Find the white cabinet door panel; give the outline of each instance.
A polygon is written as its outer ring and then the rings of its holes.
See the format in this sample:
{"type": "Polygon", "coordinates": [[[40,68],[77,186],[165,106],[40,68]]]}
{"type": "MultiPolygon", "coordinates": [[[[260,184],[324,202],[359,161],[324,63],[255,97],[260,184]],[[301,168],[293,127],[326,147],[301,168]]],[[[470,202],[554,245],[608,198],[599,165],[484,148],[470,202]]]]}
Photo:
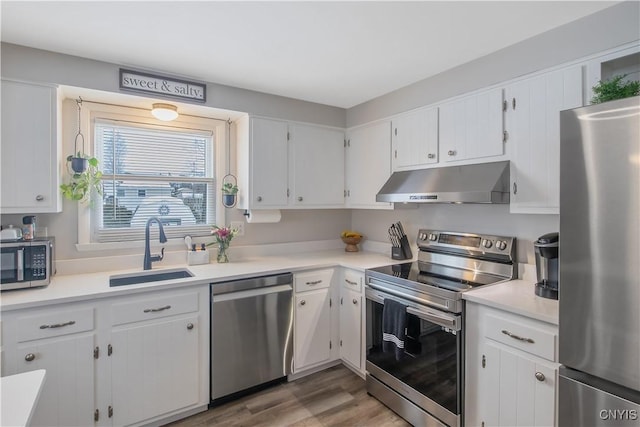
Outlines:
{"type": "Polygon", "coordinates": [[[331,336],[331,323],[330,296],[329,289],[322,289],[317,291],[308,291],[295,296],[294,357],[294,367],[296,372],[331,359],[331,350],[330,346],[331,336]]]}
{"type": "Polygon", "coordinates": [[[431,108],[425,108],[409,112],[394,118],[392,124],[393,166],[393,170],[406,170],[419,168],[438,162],[438,109],[434,107],[431,108]]]}
{"type": "Polygon", "coordinates": [[[361,369],[361,349],[362,327],[362,296],[360,292],[356,292],[343,287],[341,290],[340,311],[340,352],[341,358],[349,363],[357,369],[361,369]]]}
{"type": "Polygon", "coordinates": [[[287,196],[288,180],[288,143],[287,138],[288,124],[284,122],[258,118],[251,118],[251,163],[252,167],[251,173],[251,199],[249,206],[260,208],[273,208],[286,207],[288,200],[287,196]]]}
{"type": "Polygon", "coordinates": [[[376,202],[376,194],[384,184],[391,174],[391,126],[389,121],[379,123],[351,130],[349,134],[347,143],[345,173],[347,194],[346,205],[350,208],[367,208],[390,209],[394,206],[390,203],[376,202]]]}
{"type": "Polygon", "coordinates": [[[313,126],[295,124],[290,126],[291,150],[292,191],[293,203],[300,206],[342,206],[344,202],[344,133],[337,130],[313,126]]]}

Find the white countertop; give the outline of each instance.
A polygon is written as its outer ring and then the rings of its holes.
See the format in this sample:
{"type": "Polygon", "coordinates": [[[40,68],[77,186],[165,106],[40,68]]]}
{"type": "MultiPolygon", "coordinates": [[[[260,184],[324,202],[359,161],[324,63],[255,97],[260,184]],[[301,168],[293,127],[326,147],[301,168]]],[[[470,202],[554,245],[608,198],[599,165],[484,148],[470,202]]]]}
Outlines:
{"type": "Polygon", "coordinates": [[[559,325],[559,301],[540,297],[535,294],[535,284],[527,280],[514,280],[499,284],[482,287],[463,293],[463,299],[470,301],[539,320],[556,325],[559,325]]]}
{"type": "Polygon", "coordinates": [[[42,369],[14,375],[7,376],[0,378],[1,403],[0,414],[0,426],[29,426],[31,417],[38,401],[45,377],[45,370],[42,369]]]}
{"type": "Polygon", "coordinates": [[[290,255],[251,257],[233,261],[223,264],[213,263],[193,266],[181,265],[155,265],[153,271],[182,267],[191,271],[195,276],[188,278],[116,287],[109,287],[109,276],[143,271],[140,269],[54,276],[47,287],[2,292],[0,296],[0,309],[6,311],[41,306],[56,303],[62,303],[85,300],[89,298],[100,298],[194,285],[205,284],[279,273],[340,266],[363,271],[370,268],[396,263],[390,256],[378,253],[364,252],[350,253],[338,249],[334,250],[301,253],[290,255]]]}

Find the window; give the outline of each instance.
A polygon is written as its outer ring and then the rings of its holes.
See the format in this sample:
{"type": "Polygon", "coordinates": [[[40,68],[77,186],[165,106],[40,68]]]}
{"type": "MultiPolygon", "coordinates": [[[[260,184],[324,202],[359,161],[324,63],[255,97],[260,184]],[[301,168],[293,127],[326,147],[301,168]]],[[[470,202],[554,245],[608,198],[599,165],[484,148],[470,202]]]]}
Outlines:
{"type": "Polygon", "coordinates": [[[93,242],[111,242],[143,239],[144,228],[149,218],[156,217],[160,219],[168,237],[180,237],[186,235],[209,235],[210,225],[216,221],[216,187],[214,165],[215,144],[213,131],[150,124],[124,120],[116,120],[96,117],[93,123],[93,137],[96,156],[99,160],[103,176],[103,192],[102,203],[93,203],[91,225],[93,242]]]}

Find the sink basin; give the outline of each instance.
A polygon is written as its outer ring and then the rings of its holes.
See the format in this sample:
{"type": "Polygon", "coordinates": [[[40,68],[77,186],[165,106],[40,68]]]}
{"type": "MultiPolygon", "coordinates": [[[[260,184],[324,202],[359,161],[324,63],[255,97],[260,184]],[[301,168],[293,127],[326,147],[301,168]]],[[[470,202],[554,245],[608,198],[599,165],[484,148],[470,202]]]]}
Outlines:
{"type": "Polygon", "coordinates": [[[170,280],[192,277],[194,275],[187,269],[179,268],[181,269],[175,269],[155,271],[148,271],[126,274],[110,276],[109,281],[110,287],[129,285],[170,280]]]}

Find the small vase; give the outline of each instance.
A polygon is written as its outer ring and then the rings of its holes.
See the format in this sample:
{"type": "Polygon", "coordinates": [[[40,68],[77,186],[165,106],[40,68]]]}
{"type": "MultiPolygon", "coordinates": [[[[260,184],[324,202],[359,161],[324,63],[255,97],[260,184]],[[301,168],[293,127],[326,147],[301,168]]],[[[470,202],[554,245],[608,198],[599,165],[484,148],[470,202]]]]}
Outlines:
{"type": "Polygon", "coordinates": [[[221,242],[218,245],[217,263],[228,263],[229,261],[228,255],[227,251],[229,247],[229,243],[227,242],[221,242]]]}

